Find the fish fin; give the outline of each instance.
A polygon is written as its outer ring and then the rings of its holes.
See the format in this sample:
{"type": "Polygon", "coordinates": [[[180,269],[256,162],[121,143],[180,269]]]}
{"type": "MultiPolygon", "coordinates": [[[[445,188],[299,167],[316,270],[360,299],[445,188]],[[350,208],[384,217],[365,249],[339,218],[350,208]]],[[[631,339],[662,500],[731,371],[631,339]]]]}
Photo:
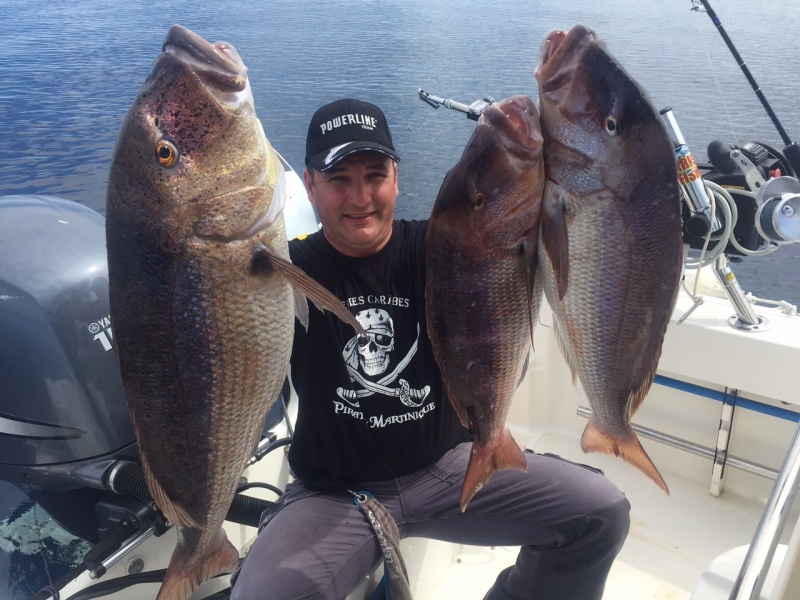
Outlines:
{"type": "MultiPolygon", "coordinates": [[[[352,326],[362,337],[367,335],[364,329],[355,318],[332,293],[308,275],[301,269],[289,261],[273,253],[266,246],[261,246],[253,252],[253,270],[257,272],[269,272],[273,269],[279,272],[292,286],[315,304],[321,311],[328,310],[346,323],[352,326]]],[[[297,316],[303,323],[302,309],[297,316]]],[[[306,306],[304,326],[308,323],[306,306]]],[[[295,306],[298,311],[297,296],[295,292],[295,306]]]]}
{"type": "Polygon", "coordinates": [[[293,288],[295,311],[295,315],[306,331],[308,330],[309,312],[307,301],[305,295],[298,288],[294,287],[293,288]]]}
{"type": "Polygon", "coordinates": [[[149,466],[145,453],[140,448],[140,455],[142,468],[148,488],[152,496],[154,501],[170,522],[179,527],[189,527],[198,528],[199,526],[195,520],[180,506],[172,501],[152,472],[149,466]]]}
{"type": "Polygon", "coordinates": [[[634,431],[629,427],[624,438],[611,435],[598,427],[591,419],[581,438],[581,447],[584,452],[597,452],[619,457],[640,470],[650,478],[669,496],[668,486],[642,446],[634,431]]]}
{"type": "Polygon", "coordinates": [[[551,198],[551,202],[544,202],[540,221],[542,241],[552,266],[557,285],[558,298],[563,299],[567,290],[569,274],[569,241],[567,229],[566,206],[559,198],[551,198]]]}
{"type": "Polygon", "coordinates": [[[640,407],[648,393],[654,379],[656,371],[656,361],[653,368],[648,376],[637,389],[633,390],[631,394],[630,402],[629,417],[632,417],[640,407]]]}
{"type": "Polygon", "coordinates": [[[534,330],[539,318],[543,288],[541,281],[537,274],[538,244],[538,234],[535,228],[532,233],[523,243],[523,250],[526,267],[526,284],[529,313],[529,319],[531,343],[532,348],[534,345],[534,330]]]}
{"type": "Polygon", "coordinates": [[[239,557],[238,552],[227,538],[225,531],[221,529],[211,549],[199,556],[195,556],[182,548],[180,536],[178,546],[173,554],[156,600],[188,600],[196,589],[204,582],[211,578],[221,574],[234,572],[238,566],[239,557]]]}
{"type": "Polygon", "coordinates": [[[557,344],[571,372],[572,380],[573,385],[577,385],[577,366],[572,359],[568,340],[557,319],[555,319],[553,325],[554,333],[556,338],[557,344]]]}
{"type": "MultiPolygon", "coordinates": [[[[451,404],[455,411],[461,423],[466,429],[470,429],[470,418],[467,411],[465,406],[459,404],[451,399],[451,404]]],[[[448,398],[455,398],[455,395],[451,394],[448,389],[448,398]]]]}
{"type": "Polygon", "coordinates": [[[516,470],[527,472],[527,462],[521,449],[511,435],[508,429],[505,427],[498,443],[481,447],[473,444],[460,498],[460,508],[463,513],[466,509],[468,504],[475,495],[491,478],[497,471],[510,470],[516,470]]]}
{"type": "Polygon", "coordinates": [[[530,365],[531,354],[532,348],[531,348],[526,355],[525,360],[523,364],[517,384],[515,389],[519,387],[522,383],[527,373],[527,371],[530,365]]]}

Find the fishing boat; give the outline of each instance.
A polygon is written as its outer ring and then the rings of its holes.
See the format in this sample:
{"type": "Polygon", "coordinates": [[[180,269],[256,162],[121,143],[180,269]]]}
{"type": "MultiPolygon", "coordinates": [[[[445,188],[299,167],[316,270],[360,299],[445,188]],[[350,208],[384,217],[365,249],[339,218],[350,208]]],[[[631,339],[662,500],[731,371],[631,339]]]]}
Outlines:
{"type": "MultiPolygon", "coordinates": [[[[582,454],[579,441],[590,409],[580,386],[575,385],[553,335],[553,315],[545,305],[536,330],[531,364],[511,407],[508,424],[517,442],[537,452],[548,452],[602,469],[632,501],[632,529],[608,579],[605,597],[610,600],[759,598],[777,600],[800,599],[800,526],[792,506],[800,475],[800,398],[793,376],[800,363],[800,320],[793,306],[750,303],[724,264],[725,251],[701,269],[689,269],[666,335],[655,384],[633,422],[644,446],[670,486],[669,497],[636,470],[615,457],[582,454]]],[[[126,415],[123,396],[80,396],[63,382],[50,386],[49,405],[36,407],[37,398],[27,398],[41,418],[13,417],[29,413],[7,406],[9,395],[0,396],[0,442],[6,445],[0,461],[0,478],[18,485],[50,510],[59,497],[76,516],[88,508],[104,524],[102,535],[63,577],[48,582],[35,598],[154,598],[177,539],[172,529],[117,476],[136,461],[132,430],[121,427],[113,431],[113,415],[126,415]],[[107,449],[99,442],[84,456],[79,456],[75,421],[64,418],[58,394],[69,394],[71,414],[103,410],[107,449]],[[64,444],[67,458],[57,459],[57,444],[64,444]],[[24,448],[38,447],[26,464],[24,448]],[[135,494],[121,496],[103,487],[135,494]]],[[[35,315],[12,309],[23,295],[32,295],[54,327],[71,317],[84,323],[85,356],[91,351],[107,358],[114,343],[103,314],[92,320],[79,313],[80,284],[89,289],[105,276],[103,218],[77,203],[56,198],[15,196],[0,199],[4,265],[16,264],[15,273],[0,275],[0,324],[29,337],[47,332],[35,315]],[[53,270],[70,263],[76,271],[53,281],[53,270]]],[[[518,548],[477,548],[411,538],[400,542],[416,600],[480,599],[499,571],[514,562],[518,548]]],[[[291,438],[294,402],[289,388],[269,418],[256,457],[243,475],[249,496],[273,501],[290,479],[285,449],[291,438]]],[[[298,175],[285,163],[289,193],[287,228],[293,237],[319,227],[298,175]]],[[[253,517],[226,522],[228,537],[245,553],[256,532],[253,517]]],[[[787,206],[800,208],[800,183],[785,175],[776,195],[787,206]]],[[[77,369],[102,370],[102,361],[74,364],[74,385],[101,385],[102,379],[77,369]]],[[[381,580],[382,564],[348,596],[349,600],[369,599],[381,580]]],[[[226,576],[204,583],[194,598],[227,598],[226,576]]],[[[772,233],[793,234],[797,219],[779,207],[774,213],[785,216],[772,233]]],[[[48,370],[43,334],[31,348],[40,358],[41,376],[56,380],[48,370]]],[[[67,529],[81,530],[66,514],[53,510],[53,519],[67,529]]],[[[47,547],[26,551],[50,561],[47,547]]],[[[2,532],[7,539],[15,524],[5,521],[2,532]]],[[[471,104],[475,113],[492,99],[471,104]]],[[[37,528],[48,518],[42,511],[37,528]]],[[[60,539],[79,539],[74,533],[60,539]]]]}
{"type": "MultiPolygon", "coordinates": [[[[797,600],[800,596],[800,522],[793,504],[800,479],[800,394],[794,381],[800,362],[800,316],[790,303],[761,300],[745,294],[730,267],[733,260],[751,260],[800,239],[800,171],[785,154],[760,143],[711,144],[708,165],[697,165],[687,148],[675,115],[667,108],[661,114],[675,145],[684,202],[686,265],[684,281],[665,338],[655,383],[632,421],[642,443],[670,487],[668,496],[634,468],[615,457],[581,453],[580,438],[591,410],[579,383],[575,385],[553,334],[553,313],[543,305],[527,374],[518,388],[508,416],[508,426],[520,446],[598,467],[624,491],[632,505],[630,534],[609,575],[605,600],[797,600]]],[[[50,196],[0,197],[0,481],[13,484],[28,497],[10,517],[0,522],[0,549],[9,568],[0,574],[36,600],[154,599],[176,543],[176,533],[150,500],[137,461],[138,452],[112,350],[102,216],[78,203],[50,196]]],[[[481,599],[499,571],[515,561],[518,548],[467,546],[409,537],[400,543],[415,600],[481,599]]],[[[290,479],[286,455],[298,402],[287,385],[266,420],[262,439],[246,471],[224,529],[243,556],[254,539],[259,512],[280,494],[290,479]]],[[[298,174],[284,161],[289,196],[285,211],[289,238],[309,233],[319,226],[298,174]]],[[[432,106],[446,106],[476,119],[493,98],[467,104],[421,92],[419,97],[432,106]]],[[[347,600],[382,598],[382,563],[348,595],[347,600]]],[[[194,600],[229,598],[228,576],[206,581],[194,594],[194,600]]]]}

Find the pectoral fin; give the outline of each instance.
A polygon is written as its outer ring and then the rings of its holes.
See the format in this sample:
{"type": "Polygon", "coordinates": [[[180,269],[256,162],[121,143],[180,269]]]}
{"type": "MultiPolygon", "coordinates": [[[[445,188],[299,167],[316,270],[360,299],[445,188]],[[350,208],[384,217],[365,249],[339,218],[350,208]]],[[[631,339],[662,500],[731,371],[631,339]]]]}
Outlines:
{"type": "Polygon", "coordinates": [[[523,251],[526,268],[526,287],[529,311],[529,323],[530,329],[531,347],[533,347],[533,338],[535,327],[538,321],[541,304],[543,289],[540,279],[537,272],[538,248],[538,234],[535,229],[523,243],[523,251]]]}
{"type": "Polygon", "coordinates": [[[566,207],[563,201],[557,197],[548,197],[544,203],[541,218],[541,229],[542,241],[548,257],[551,262],[556,280],[559,300],[563,298],[567,290],[569,274],[569,241],[567,229],[566,207]]]}
{"type": "Polygon", "coordinates": [[[310,299],[321,311],[328,310],[355,329],[361,336],[366,336],[366,332],[354,317],[333,294],[309,276],[301,269],[287,260],[274,254],[266,246],[261,246],[253,252],[252,269],[254,273],[269,273],[274,270],[280,273],[294,288],[295,298],[296,314],[306,328],[308,321],[308,311],[305,298],[310,299]]]}
{"type": "Polygon", "coordinates": [[[292,287],[293,292],[296,318],[300,321],[306,331],[308,330],[309,314],[308,305],[304,293],[296,287],[292,287]]]}
{"type": "Polygon", "coordinates": [[[144,451],[140,450],[140,456],[142,468],[149,490],[156,504],[161,510],[170,522],[178,526],[196,528],[200,527],[196,521],[178,504],[173,502],[151,470],[147,457],[144,451]]]}

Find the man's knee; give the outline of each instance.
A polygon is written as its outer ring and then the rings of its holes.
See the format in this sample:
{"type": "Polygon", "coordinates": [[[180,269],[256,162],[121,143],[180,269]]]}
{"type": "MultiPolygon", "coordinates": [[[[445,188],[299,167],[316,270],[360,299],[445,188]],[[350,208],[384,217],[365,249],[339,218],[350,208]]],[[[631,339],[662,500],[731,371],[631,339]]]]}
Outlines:
{"type": "Polygon", "coordinates": [[[630,527],[630,502],[623,496],[621,500],[610,506],[588,515],[588,526],[586,530],[587,535],[596,538],[598,543],[608,548],[610,552],[618,553],[627,537],[630,527]]]}

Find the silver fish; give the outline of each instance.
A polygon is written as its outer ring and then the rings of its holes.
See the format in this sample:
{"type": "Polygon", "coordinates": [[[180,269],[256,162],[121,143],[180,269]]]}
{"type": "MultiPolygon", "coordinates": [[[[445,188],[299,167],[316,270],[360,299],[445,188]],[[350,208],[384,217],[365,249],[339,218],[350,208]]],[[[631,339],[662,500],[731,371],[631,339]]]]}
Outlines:
{"type": "Polygon", "coordinates": [[[593,411],[581,440],[581,449],[619,456],[644,472],[668,494],[667,485],[639,442],[629,422],[648,392],[654,378],[664,336],[676,300],[682,269],[681,214],[677,171],[672,144],[646,93],[610,54],[593,31],[578,24],[569,33],[554,30],[545,37],[536,74],[543,134],[546,178],[541,225],[539,263],[545,294],[554,314],[558,340],[574,376],[579,377],[593,411]]]}
{"type": "Polygon", "coordinates": [[[157,599],[184,600],[206,579],[236,569],[239,555],[221,528],[242,472],[258,440],[265,417],[286,376],[292,344],[295,312],[307,320],[307,307],[300,291],[361,329],[339,301],[288,261],[288,249],[282,211],[286,196],[284,172],[257,119],[245,67],[235,48],[224,42],[210,43],[177,24],[167,32],[162,51],[122,123],[109,174],[106,215],[111,316],[116,348],[147,483],[157,505],[178,530],[178,541],[157,599]]]}

